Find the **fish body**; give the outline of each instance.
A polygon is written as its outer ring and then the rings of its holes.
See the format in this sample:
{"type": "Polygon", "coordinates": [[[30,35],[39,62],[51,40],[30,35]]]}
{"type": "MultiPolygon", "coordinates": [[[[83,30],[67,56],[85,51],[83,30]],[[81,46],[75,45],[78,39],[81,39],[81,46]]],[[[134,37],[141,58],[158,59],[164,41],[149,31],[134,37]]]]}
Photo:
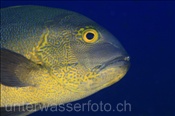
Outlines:
{"type": "Polygon", "coordinates": [[[1,9],[1,53],[1,103],[0,101],[1,113],[4,115],[24,115],[29,114],[44,107],[48,107],[53,105],[57,105],[81,99],[90,95],[117,82],[125,75],[128,70],[129,64],[129,57],[125,50],[115,37],[109,32],[90,19],[80,14],[74,12],[61,9],[38,6],[18,6],[1,9]],[[15,107],[15,105],[22,107],[29,105],[34,105],[38,107],[32,110],[34,111],[18,111],[20,112],[13,111],[9,113],[5,111],[5,107],[15,107]]]}

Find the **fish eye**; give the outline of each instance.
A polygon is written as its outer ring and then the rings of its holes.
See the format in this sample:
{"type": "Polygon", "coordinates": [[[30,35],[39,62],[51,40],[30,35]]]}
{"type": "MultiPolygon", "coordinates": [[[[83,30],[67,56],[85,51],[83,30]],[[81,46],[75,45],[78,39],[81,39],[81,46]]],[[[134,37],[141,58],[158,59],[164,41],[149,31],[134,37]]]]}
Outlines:
{"type": "Polygon", "coordinates": [[[92,29],[88,29],[84,31],[83,36],[83,40],[87,43],[93,43],[97,41],[98,39],[98,32],[96,30],[92,29]]]}
{"type": "Polygon", "coordinates": [[[94,33],[89,32],[89,33],[86,34],[86,38],[89,40],[93,39],[94,37],[94,33]]]}

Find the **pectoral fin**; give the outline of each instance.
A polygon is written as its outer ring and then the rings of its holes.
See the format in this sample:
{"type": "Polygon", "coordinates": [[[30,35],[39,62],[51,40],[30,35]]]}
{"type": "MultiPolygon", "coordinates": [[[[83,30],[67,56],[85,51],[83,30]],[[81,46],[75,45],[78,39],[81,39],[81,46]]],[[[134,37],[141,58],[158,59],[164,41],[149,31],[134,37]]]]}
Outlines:
{"type": "Polygon", "coordinates": [[[19,54],[9,50],[2,48],[1,49],[1,57],[0,55],[1,60],[0,65],[1,63],[1,72],[0,83],[6,86],[19,87],[31,86],[30,85],[29,83],[26,83],[27,78],[29,78],[29,74],[31,70],[34,70],[39,68],[39,66],[33,62],[29,60],[25,57],[19,54]],[[23,81],[24,80],[26,81],[23,81]]]}

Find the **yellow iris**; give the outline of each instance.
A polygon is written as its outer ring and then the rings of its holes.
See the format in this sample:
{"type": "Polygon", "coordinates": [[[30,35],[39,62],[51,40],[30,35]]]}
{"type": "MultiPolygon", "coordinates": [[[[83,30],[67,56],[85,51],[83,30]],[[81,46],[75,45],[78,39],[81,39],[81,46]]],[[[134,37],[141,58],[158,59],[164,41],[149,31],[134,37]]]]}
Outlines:
{"type": "Polygon", "coordinates": [[[97,41],[98,39],[98,32],[96,30],[92,29],[88,29],[84,30],[84,32],[82,34],[83,40],[88,43],[93,43],[97,41]]]}

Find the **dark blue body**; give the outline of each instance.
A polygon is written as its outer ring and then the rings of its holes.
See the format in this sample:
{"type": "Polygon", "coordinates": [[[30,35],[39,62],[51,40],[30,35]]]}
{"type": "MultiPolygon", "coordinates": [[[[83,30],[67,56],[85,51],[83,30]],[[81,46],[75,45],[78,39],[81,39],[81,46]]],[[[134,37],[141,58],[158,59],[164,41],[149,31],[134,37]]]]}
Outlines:
{"type": "MultiPolygon", "coordinates": [[[[88,116],[92,115],[105,116],[175,116],[175,2],[141,2],[137,1],[127,2],[117,2],[113,1],[109,2],[78,2],[80,1],[72,2],[49,2],[51,1],[44,2],[40,1],[30,2],[19,2],[1,1],[1,8],[9,6],[24,5],[39,5],[51,7],[61,8],[78,12],[92,19],[110,31],[113,35],[117,37],[127,51],[131,58],[131,66],[129,71],[123,79],[110,87],[100,91],[93,95],[82,100],[77,101],[72,103],[72,105],[79,104],[88,103],[89,100],[91,100],[91,104],[99,104],[101,101],[105,104],[109,103],[115,111],[103,111],[99,110],[95,111],[99,105],[89,106],[94,108],[90,110],[86,107],[85,107],[84,111],[66,111],[62,112],[58,111],[51,111],[45,112],[39,111],[30,116],[74,116],[88,116]],[[129,111],[129,108],[122,111],[122,105],[119,106],[120,103],[124,104],[125,101],[131,105],[131,111],[129,111]],[[118,104],[120,110],[116,111],[116,107],[118,104]]],[[[106,105],[106,109],[109,110],[110,106],[106,105]]]]}

